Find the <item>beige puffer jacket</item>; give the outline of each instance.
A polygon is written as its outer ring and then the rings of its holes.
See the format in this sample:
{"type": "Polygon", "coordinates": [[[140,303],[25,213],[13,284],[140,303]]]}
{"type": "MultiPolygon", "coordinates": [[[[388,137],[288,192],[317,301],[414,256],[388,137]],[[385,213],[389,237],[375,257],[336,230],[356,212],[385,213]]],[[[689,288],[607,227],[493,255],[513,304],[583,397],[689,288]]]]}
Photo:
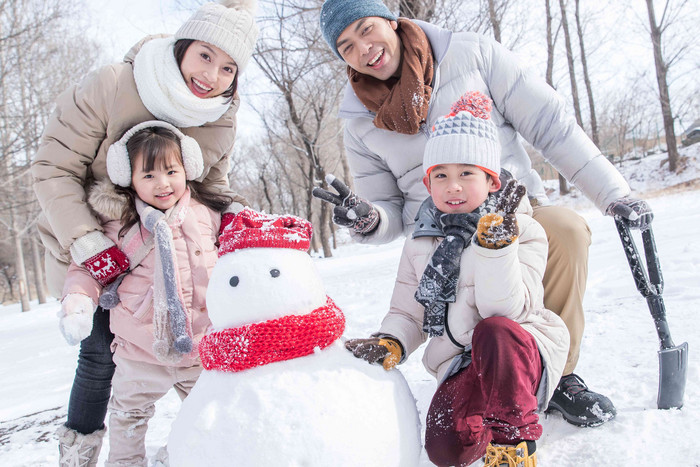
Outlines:
{"type": "MultiPolygon", "coordinates": [[[[133,59],[143,43],[158,36],[149,36],[132,48],[122,63],[107,65],[95,71],[61,94],[56,101],[56,108],[45,128],[39,150],[35,156],[31,168],[35,191],[43,212],[38,222],[38,228],[43,244],[47,248],[46,263],[46,275],[50,294],[60,297],[66,270],[71,260],[69,249],[75,240],[91,231],[102,230],[101,224],[86,203],[85,191],[94,181],[107,178],[106,156],[109,146],[121,137],[124,132],[135,125],[155,118],[144,106],[138,94],[133,75],[133,59]]],[[[228,181],[229,159],[234,144],[236,129],[236,113],[241,102],[236,94],[227,112],[218,120],[200,127],[182,128],[183,133],[195,138],[201,147],[204,160],[204,170],[199,180],[232,197],[235,202],[246,205],[244,198],[231,192],[228,181]]]]}
{"type": "MultiPolygon", "coordinates": [[[[487,249],[473,243],[462,253],[456,299],[448,308],[446,326],[454,339],[462,346],[470,348],[473,331],[478,322],[491,316],[504,316],[517,322],[535,338],[545,366],[542,382],[538,391],[539,408],[544,409],[562,375],[569,348],[569,334],[563,321],[555,314],[544,307],[542,282],[547,256],[547,240],[543,228],[528,215],[516,214],[520,233],[518,240],[509,246],[495,250],[487,249]]],[[[404,359],[424,342],[428,336],[422,330],[424,307],[414,298],[420,279],[434,252],[443,239],[442,237],[407,238],[402,254],[389,312],[383,320],[379,333],[396,337],[401,343],[406,353],[404,359]]],[[[451,366],[464,350],[454,344],[446,331],[442,336],[432,338],[425,349],[423,360],[425,368],[440,382],[450,374],[451,366]]]]}

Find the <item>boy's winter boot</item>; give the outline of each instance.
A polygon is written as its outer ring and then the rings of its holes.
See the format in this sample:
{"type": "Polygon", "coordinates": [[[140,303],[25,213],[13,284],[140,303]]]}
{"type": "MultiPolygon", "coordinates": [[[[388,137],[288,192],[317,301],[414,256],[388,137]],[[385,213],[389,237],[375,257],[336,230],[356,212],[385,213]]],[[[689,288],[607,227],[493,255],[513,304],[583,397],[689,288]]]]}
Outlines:
{"type": "Polygon", "coordinates": [[[106,428],[101,429],[87,435],[82,434],[62,424],[57,431],[59,446],[59,467],[96,467],[106,428]]]}
{"type": "Polygon", "coordinates": [[[516,445],[503,445],[491,443],[487,446],[486,454],[484,460],[484,467],[536,467],[537,463],[536,449],[536,445],[535,441],[523,441],[516,445]]]}
{"type": "Polygon", "coordinates": [[[598,426],[616,417],[616,410],[610,399],[603,395],[589,390],[586,385],[580,377],[573,373],[562,377],[549,403],[548,411],[556,410],[560,412],[566,421],[576,426],[587,427],[598,426]]]}

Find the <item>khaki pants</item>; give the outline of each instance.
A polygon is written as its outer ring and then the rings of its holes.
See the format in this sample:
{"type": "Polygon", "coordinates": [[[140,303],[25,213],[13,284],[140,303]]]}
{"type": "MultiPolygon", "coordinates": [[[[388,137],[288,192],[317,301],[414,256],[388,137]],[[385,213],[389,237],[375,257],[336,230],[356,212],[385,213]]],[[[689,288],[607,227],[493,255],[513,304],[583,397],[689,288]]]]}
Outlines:
{"type": "Polygon", "coordinates": [[[171,388],[175,389],[181,400],[187,396],[197,380],[202,370],[202,366],[197,366],[182,368],[165,366],[125,359],[115,354],[116,371],[112,381],[113,394],[109,403],[110,417],[108,430],[110,447],[108,459],[105,466],[109,467],[124,466],[149,466],[146,458],[145,439],[148,422],[155,412],[155,402],[164,396],[171,388]]]}
{"type": "Polygon", "coordinates": [[[585,292],[588,270],[588,251],[591,241],[591,232],[585,220],[570,209],[558,206],[534,206],[534,219],[541,224],[547,234],[549,249],[546,271],[543,279],[544,289],[544,306],[563,318],[570,335],[570,348],[563,376],[573,372],[579,359],[580,346],[584,327],[583,297],[585,292]]]}

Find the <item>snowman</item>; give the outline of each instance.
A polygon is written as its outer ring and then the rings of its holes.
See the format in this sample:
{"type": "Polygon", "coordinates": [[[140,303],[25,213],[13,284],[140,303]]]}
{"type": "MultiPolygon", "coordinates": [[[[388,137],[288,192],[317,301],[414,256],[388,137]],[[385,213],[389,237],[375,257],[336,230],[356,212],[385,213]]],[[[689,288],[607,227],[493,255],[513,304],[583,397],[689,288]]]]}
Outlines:
{"type": "Polygon", "coordinates": [[[417,466],[421,449],[420,423],[414,399],[404,378],[398,370],[385,371],[381,366],[371,366],[351,355],[340,340],[345,324],[344,314],[326,294],[320,278],[308,253],[312,229],[309,221],[293,216],[270,216],[246,208],[238,214],[222,235],[218,260],[212,272],[206,298],[212,329],[201,341],[199,350],[204,370],[197,383],[183,403],[168,440],[169,461],[172,467],[206,465],[322,467],[417,466]]]}

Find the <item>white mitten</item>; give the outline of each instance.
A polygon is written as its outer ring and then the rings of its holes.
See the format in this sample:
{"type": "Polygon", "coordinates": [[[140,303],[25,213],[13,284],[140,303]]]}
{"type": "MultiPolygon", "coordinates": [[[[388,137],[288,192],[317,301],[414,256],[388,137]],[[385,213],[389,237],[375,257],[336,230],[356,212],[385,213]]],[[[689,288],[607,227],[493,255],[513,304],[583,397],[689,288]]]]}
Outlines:
{"type": "Polygon", "coordinates": [[[58,314],[60,319],[59,323],[59,327],[65,339],[69,345],[76,345],[91,334],[93,322],[93,315],[97,307],[90,297],[79,293],[70,293],[64,298],[61,304],[61,309],[58,314]]]}

